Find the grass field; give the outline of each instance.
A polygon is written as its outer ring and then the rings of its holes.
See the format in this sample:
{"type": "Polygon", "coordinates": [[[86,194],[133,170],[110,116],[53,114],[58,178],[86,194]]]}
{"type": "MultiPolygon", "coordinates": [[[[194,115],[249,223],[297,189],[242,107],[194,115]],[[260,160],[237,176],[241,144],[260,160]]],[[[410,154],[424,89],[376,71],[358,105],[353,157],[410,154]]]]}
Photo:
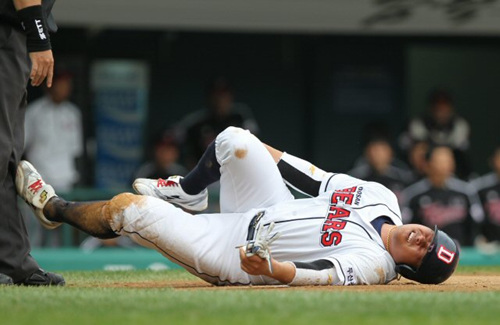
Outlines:
{"type": "MultiPolygon", "coordinates": [[[[324,290],[316,288],[293,289],[289,288],[238,287],[222,288],[208,286],[186,272],[177,270],[157,272],[145,271],[121,272],[63,272],[69,285],[59,288],[0,287],[0,324],[71,324],[208,324],[355,324],[498,324],[500,320],[500,292],[498,287],[484,288],[480,291],[449,291],[382,290],[385,286],[372,287],[366,292],[358,288],[329,288],[324,290]]],[[[500,266],[494,267],[460,267],[457,273],[464,275],[477,275],[500,276],[500,266]]],[[[413,289],[418,285],[406,286],[413,289]]]]}

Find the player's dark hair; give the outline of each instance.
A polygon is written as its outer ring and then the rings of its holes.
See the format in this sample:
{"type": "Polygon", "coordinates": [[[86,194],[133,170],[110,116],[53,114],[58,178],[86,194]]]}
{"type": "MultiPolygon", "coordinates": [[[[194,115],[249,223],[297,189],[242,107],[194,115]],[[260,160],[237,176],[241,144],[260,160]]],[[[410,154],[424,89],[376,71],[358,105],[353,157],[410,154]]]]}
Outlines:
{"type": "Polygon", "coordinates": [[[53,80],[70,79],[70,80],[74,78],[74,74],[69,70],[64,68],[54,68],[54,71],[53,80]]]}
{"type": "Polygon", "coordinates": [[[206,94],[209,96],[219,93],[231,93],[233,92],[229,82],[225,77],[220,76],[213,79],[207,84],[206,89],[206,94]]]}
{"type": "Polygon", "coordinates": [[[365,148],[369,145],[376,142],[384,142],[388,144],[392,148],[390,127],[389,129],[388,125],[384,122],[379,121],[373,122],[367,124],[363,127],[362,136],[362,144],[365,148]]]}
{"type": "Polygon", "coordinates": [[[168,129],[156,136],[156,138],[154,142],[156,147],[167,146],[179,147],[179,143],[178,139],[175,134],[174,130],[170,129],[168,129]]]}
{"type": "Polygon", "coordinates": [[[449,92],[445,90],[440,88],[437,88],[432,90],[429,94],[428,101],[430,107],[431,107],[439,103],[442,103],[453,104],[453,100],[452,97],[449,92]]]}

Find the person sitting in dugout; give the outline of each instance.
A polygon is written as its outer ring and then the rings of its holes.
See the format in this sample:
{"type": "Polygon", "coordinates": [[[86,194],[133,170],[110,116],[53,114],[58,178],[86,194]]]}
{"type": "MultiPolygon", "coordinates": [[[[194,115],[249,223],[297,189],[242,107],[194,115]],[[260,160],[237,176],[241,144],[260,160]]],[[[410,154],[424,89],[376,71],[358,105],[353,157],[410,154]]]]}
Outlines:
{"type": "Polygon", "coordinates": [[[122,235],[128,236],[143,246],[155,249],[193,274],[215,285],[262,285],[266,284],[311,285],[336,285],[385,284],[397,278],[398,274],[421,283],[441,283],[451,276],[459,260],[459,250],[455,242],[442,231],[417,224],[402,225],[401,213],[395,195],[382,185],[357,179],[345,174],[325,172],[306,161],[265,145],[250,132],[230,126],[216,137],[196,166],[185,178],[171,177],[165,180],[137,179],[132,186],[142,196],[123,192],[108,201],[94,202],[69,202],[57,196],[51,186],[43,181],[40,175],[30,163],[22,161],[17,168],[16,185],[19,194],[34,210],[41,223],[48,228],[57,228],[63,221],[98,238],[111,238],[122,235]],[[220,179],[220,213],[194,215],[176,207],[172,203],[193,211],[201,211],[207,207],[207,186],[220,179]],[[311,198],[295,199],[286,185],[293,186],[311,198]]]}

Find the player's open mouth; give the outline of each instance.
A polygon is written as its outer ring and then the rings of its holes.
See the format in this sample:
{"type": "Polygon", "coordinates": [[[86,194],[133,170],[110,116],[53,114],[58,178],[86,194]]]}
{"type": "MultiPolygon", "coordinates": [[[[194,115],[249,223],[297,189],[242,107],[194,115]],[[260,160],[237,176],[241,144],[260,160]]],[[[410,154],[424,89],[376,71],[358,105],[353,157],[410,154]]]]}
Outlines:
{"type": "Polygon", "coordinates": [[[414,231],[411,231],[409,235],[408,234],[407,242],[411,242],[411,241],[416,234],[414,231]]]}

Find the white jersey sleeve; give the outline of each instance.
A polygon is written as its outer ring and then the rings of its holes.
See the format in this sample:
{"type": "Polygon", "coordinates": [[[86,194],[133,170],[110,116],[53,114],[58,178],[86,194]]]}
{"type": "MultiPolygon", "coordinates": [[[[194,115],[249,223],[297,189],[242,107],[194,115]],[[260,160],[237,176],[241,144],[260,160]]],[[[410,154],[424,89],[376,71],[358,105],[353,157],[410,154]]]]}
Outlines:
{"type": "Polygon", "coordinates": [[[371,253],[359,253],[336,255],[327,259],[333,263],[339,280],[338,285],[359,285],[380,284],[384,284],[389,282],[396,278],[395,266],[392,258],[385,252],[381,251],[379,255],[371,253]]]}
{"type": "Polygon", "coordinates": [[[296,274],[293,280],[289,285],[293,286],[308,285],[360,285],[385,284],[393,280],[396,276],[394,261],[389,257],[387,253],[381,252],[378,254],[363,252],[365,253],[336,255],[311,263],[300,263],[294,262],[296,269],[296,274]],[[321,262],[324,268],[318,267],[321,262]],[[329,267],[324,267],[326,262],[329,267]]]}

